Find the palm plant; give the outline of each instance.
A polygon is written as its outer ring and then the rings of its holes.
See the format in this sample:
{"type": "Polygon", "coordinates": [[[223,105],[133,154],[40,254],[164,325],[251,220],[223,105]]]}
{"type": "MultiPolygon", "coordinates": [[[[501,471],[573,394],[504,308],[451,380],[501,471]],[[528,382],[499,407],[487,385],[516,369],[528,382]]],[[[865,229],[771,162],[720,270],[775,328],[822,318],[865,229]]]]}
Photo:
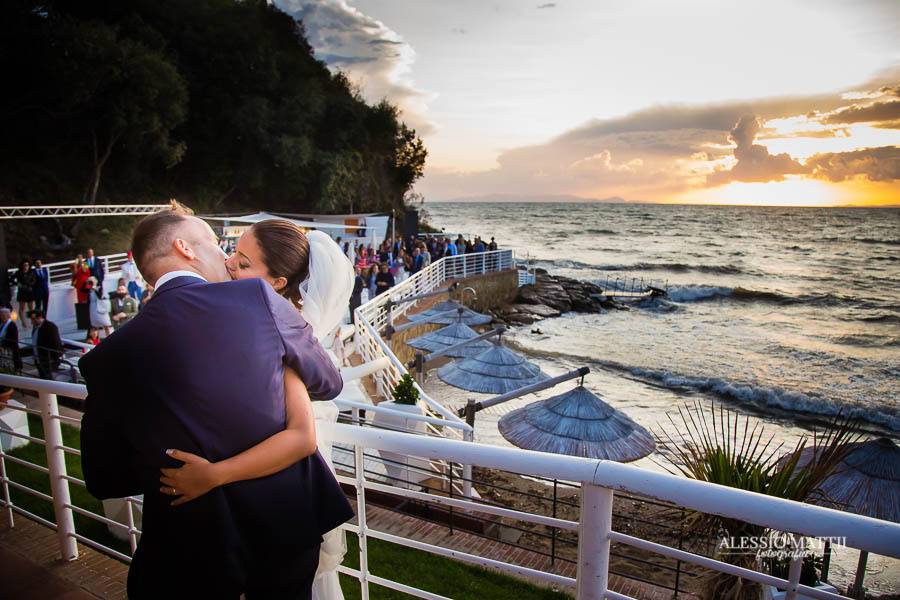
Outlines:
{"type": "MultiPolygon", "coordinates": [[[[657,431],[658,446],[669,464],[662,465],[670,472],[693,479],[801,502],[807,501],[819,493],[818,488],[839,464],[848,451],[848,445],[857,441],[861,435],[848,418],[836,416],[822,432],[814,431],[810,439],[804,437],[790,451],[758,422],[751,425],[749,416],[744,416],[714,403],[706,411],[698,401],[691,407],[679,408],[677,416],[667,415],[673,429],[657,431]],[[808,447],[813,449],[809,462],[800,462],[801,454],[808,447]]],[[[758,539],[768,533],[767,528],[736,519],[688,510],[684,518],[684,526],[709,539],[717,536],[721,539],[758,539]]],[[[707,579],[704,591],[709,598],[729,600],[757,600],[763,595],[760,584],[731,575],[716,573],[707,579]]],[[[720,545],[717,559],[748,568],[759,568],[756,555],[732,549],[731,545],[720,545]]]]}

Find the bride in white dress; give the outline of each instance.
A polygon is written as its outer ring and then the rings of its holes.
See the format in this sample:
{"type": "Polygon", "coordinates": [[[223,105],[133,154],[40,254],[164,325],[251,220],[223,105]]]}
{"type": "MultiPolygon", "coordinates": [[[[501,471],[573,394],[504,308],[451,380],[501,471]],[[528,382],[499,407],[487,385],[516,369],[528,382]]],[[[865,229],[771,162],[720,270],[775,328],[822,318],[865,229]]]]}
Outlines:
{"type": "MultiPolygon", "coordinates": [[[[338,245],[327,234],[317,231],[305,233],[289,220],[270,220],[255,224],[239,239],[236,250],[226,263],[233,279],[257,277],[266,280],[276,290],[296,305],[320,342],[336,338],[333,333],[343,320],[354,283],[353,267],[338,245]]],[[[282,469],[315,452],[316,446],[333,473],[331,432],[339,414],[338,406],[332,401],[311,402],[302,382],[293,370],[287,369],[284,377],[287,428],[236,456],[213,465],[201,457],[178,450],[168,451],[172,457],[185,463],[181,468],[169,471],[161,481],[170,488],[177,488],[180,497],[172,504],[187,502],[225,483],[255,478],[282,469]]],[[[326,533],[321,544],[319,563],[312,589],[313,600],[343,600],[337,568],[343,561],[346,550],[345,532],[338,528],[326,533]]],[[[336,367],[341,366],[332,352],[336,367]]]]}

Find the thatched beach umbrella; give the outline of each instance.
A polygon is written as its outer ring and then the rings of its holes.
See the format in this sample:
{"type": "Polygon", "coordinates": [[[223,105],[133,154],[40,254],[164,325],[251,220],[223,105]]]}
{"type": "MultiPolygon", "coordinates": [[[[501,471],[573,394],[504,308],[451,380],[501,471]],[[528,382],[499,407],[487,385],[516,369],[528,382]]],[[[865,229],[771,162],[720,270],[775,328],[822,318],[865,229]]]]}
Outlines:
{"type": "Polygon", "coordinates": [[[438,313],[454,310],[467,307],[463,304],[453,299],[450,299],[434,305],[427,310],[417,314],[416,316],[432,315],[438,313]]]}
{"type": "Polygon", "coordinates": [[[520,448],[574,456],[628,462],[647,456],[655,449],[655,440],[651,433],[622,412],[612,407],[580,384],[568,392],[543,400],[537,401],[504,415],[499,421],[499,430],[505,439],[520,448]]]}
{"type": "Polygon", "coordinates": [[[547,375],[542,372],[538,366],[528,362],[523,356],[501,345],[496,345],[474,356],[447,364],[438,369],[438,377],[446,383],[465,390],[484,393],[501,394],[547,379],[547,375]]]}
{"type": "Polygon", "coordinates": [[[458,322],[462,322],[469,326],[478,325],[483,325],[491,322],[493,317],[476,312],[453,300],[448,300],[420,313],[408,314],[407,316],[410,321],[420,321],[428,319],[430,323],[449,325],[458,322]],[[443,313],[438,319],[430,320],[433,316],[443,313]]]}
{"type": "MultiPolygon", "coordinates": [[[[815,504],[879,519],[900,523],[900,447],[888,438],[883,437],[851,445],[845,457],[820,486],[809,502],[815,504]]],[[[861,550],[854,587],[856,593],[861,595],[868,553],[861,550]]],[[[815,446],[802,451],[798,466],[806,465],[814,456],[815,446]]]]}
{"type": "MultiPolygon", "coordinates": [[[[810,502],[829,507],[879,519],[900,523],[900,447],[888,438],[883,437],[867,441],[851,444],[845,457],[822,484],[810,502]]],[[[812,459],[815,448],[809,447],[800,454],[799,466],[804,465],[812,459]]]]}
{"type": "MultiPolygon", "coordinates": [[[[436,352],[480,335],[460,320],[454,323],[436,331],[431,332],[408,341],[406,343],[413,348],[429,352],[436,352]]],[[[454,358],[463,358],[473,356],[492,347],[492,343],[486,339],[468,344],[445,355],[454,358]]]]}

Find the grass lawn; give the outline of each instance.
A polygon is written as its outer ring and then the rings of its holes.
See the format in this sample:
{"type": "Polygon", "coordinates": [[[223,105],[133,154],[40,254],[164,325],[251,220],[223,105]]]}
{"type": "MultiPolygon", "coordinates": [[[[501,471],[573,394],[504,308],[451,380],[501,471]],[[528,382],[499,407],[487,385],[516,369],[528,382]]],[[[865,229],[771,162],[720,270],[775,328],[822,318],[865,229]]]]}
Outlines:
{"type": "MultiPolygon", "coordinates": [[[[368,559],[370,572],[375,575],[451,598],[490,600],[558,600],[572,598],[567,594],[536,586],[508,576],[476,566],[452,560],[422,551],[379,540],[368,538],[368,559]]],[[[380,600],[406,600],[412,596],[371,583],[369,584],[370,598],[380,600]]],[[[348,549],[344,562],[347,567],[358,568],[359,564],[358,536],[347,532],[348,549]]],[[[356,600],[361,598],[359,581],[344,574],[340,575],[342,589],[347,600],[356,600]]]]}
{"type": "MultiPolygon", "coordinates": [[[[368,545],[369,569],[373,574],[452,598],[543,600],[570,598],[569,595],[532,585],[505,575],[421,551],[370,538],[368,545]]],[[[105,524],[76,514],[75,519],[77,533],[127,554],[130,546],[110,535],[105,524]]],[[[12,480],[50,495],[49,477],[44,474],[6,461],[7,474],[12,480]]],[[[55,523],[52,504],[44,500],[11,488],[13,503],[55,523]]],[[[102,515],[102,503],[91,496],[83,486],[70,484],[72,504],[102,515]]],[[[9,453],[13,456],[46,467],[45,447],[35,444],[30,444],[9,453]]],[[[408,595],[370,583],[370,597],[377,600],[408,599],[408,595]]],[[[347,566],[356,569],[359,565],[358,536],[347,533],[348,551],[344,562],[347,566]]],[[[359,582],[354,578],[341,575],[341,584],[347,600],[357,600],[360,596],[359,582]]],[[[79,432],[76,428],[62,424],[64,445],[74,448],[80,448],[79,432]]],[[[79,457],[66,454],[67,472],[71,476],[83,479],[79,457]]],[[[33,415],[28,416],[32,436],[43,438],[42,420],[33,415]]]]}
{"type": "MultiPolygon", "coordinates": [[[[74,519],[77,533],[126,554],[130,554],[130,547],[128,543],[119,540],[110,534],[105,524],[76,513],[74,519]]],[[[11,480],[46,494],[52,495],[48,475],[11,462],[6,460],[7,475],[11,480]]],[[[55,516],[52,503],[17,489],[10,487],[10,494],[14,504],[37,515],[55,523],[55,516]]],[[[69,483],[71,504],[98,514],[103,515],[102,503],[89,494],[84,486],[69,483]]],[[[26,446],[10,451],[11,455],[41,466],[47,467],[45,446],[31,443],[26,446]]],[[[62,423],[64,445],[71,448],[80,448],[80,430],[62,423]]],[[[66,466],[68,475],[83,480],[80,457],[66,453],[66,466]]],[[[36,416],[29,414],[30,436],[44,438],[42,420],[36,416]]]]}

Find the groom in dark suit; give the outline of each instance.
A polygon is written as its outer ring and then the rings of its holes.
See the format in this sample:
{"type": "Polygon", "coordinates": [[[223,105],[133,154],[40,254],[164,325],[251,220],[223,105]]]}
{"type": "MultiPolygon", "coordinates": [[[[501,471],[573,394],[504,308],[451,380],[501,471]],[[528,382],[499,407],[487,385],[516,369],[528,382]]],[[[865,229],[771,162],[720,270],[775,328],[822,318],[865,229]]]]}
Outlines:
{"type": "Polygon", "coordinates": [[[219,487],[192,501],[173,508],[172,497],[160,493],[160,468],[181,466],[164,452],[177,447],[215,462],[238,454],[285,428],[284,368],[296,369],[313,399],[333,399],[342,389],[342,379],[298,311],[261,279],[229,280],[215,234],[201,219],[166,210],[146,218],[136,227],[132,246],[139,271],[155,289],[153,298],[139,314],[78,362],[89,389],[81,432],[82,465],[88,490],[99,499],[144,494],[143,532],[128,575],[129,598],[206,598],[237,599],[243,592],[247,600],[309,598],[322,536],[354,515],[341,489],[319,452],[274,475],[219,487]]]}

